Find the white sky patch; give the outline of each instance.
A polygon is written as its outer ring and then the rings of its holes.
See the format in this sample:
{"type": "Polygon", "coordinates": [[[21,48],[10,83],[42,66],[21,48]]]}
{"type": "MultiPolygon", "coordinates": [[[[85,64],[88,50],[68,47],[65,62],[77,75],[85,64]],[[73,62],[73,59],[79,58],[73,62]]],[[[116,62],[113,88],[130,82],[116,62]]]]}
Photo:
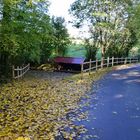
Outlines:
{"type": "Polygon", "coordinates": [[[65,17],[67,21],[70,17],[68,13],[68,9],[70,8],[70,5],[76,0],[48,0],[51,2],[50,9],[50,14],[52,15],[65,17]]]}
{"type": "Polygon", "coordinates": [[[68,9],[70,9],[70,5],[76,0],[49,0],[51,4],[49,10],[50,15],[53,16],[53,15],[59,17],[64,17],[66,22],[66,23],[70,36],[74,37],[78,37],[83,36],[83,35],[80,30],[82,29],[78,29],[72,26],[73,25],[67,22],[72,21],[73,17],[70,15],[69,14],[68,9]]]}

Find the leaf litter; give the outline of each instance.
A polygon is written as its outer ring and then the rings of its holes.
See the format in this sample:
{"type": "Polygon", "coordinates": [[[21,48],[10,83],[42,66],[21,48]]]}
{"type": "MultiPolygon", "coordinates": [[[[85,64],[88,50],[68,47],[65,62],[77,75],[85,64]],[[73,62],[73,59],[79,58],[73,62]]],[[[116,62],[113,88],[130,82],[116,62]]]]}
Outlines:
{"type": "Polygon", "coordinates": [[[84,74],[82,79],[80,74],[68,77],[63,79],[56,83],[45,79],[39,79],[34,77],[28,78],[10,83],[3,85],[0,89],[0,140],[42,140],[55,140],[57,137],[70,140],[76,138],[74,137],[80,136],[80,133],[85,133],[87,130],[82,126],[77,126],[72,122],[76,119],[87,119],[87,112],[78,113],[79,104],[78,104],[83,96],[90,98],[85,94],[90,90],[92,82],[99,79],[109,70],[105,69],[90,75],[84,74]],[[71,115],[71,112],[74,112],[75,115],[68,117],[69,112],[71,115]]]}

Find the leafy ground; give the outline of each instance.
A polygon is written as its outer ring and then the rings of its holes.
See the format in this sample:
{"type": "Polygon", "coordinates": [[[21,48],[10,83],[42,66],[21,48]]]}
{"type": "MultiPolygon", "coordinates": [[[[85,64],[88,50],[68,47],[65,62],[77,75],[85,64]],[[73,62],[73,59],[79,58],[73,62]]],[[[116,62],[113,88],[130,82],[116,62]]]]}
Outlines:
{"type": "Polygon", "coordinates": [[[10,83],[0,86],[0,140],[52,140],[61,138],[72,139],[77,135],[84,132],[84,126],[77,126],[73,125],[71,118],[67,115],[72,112],[77,113],[77,119],[82,119],[86,116],[86,112],[83,112],[79,115],[77,111],[78,109],[78,104],[82,96],[83,97],[89,97],[85,94],[90,90],[91,85],[93,81],[97,80],[105,74],[109,70],[105,69],[95,73],[93,73],[89,76],[88,74],[84,74],[83,78],[81,80],[81,75],[71,75],[67,77],[60,79],[56,82],[54,80],[50,81],[49,79],[45,78],[34,77],[33,75],[18,81],[14,81],[10,83]],[[76,131],[70,131],[74,129],[76,131]]]}

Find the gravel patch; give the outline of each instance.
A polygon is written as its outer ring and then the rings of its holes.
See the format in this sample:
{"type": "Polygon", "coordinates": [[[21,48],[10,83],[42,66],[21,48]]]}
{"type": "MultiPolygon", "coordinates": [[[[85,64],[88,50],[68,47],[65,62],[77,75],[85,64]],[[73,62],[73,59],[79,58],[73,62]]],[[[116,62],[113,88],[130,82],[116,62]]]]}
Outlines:
{"type": "Polygon", "coordinates": [[[42,71],[32,70],[28,72],[28,76],[29,75],[33,77],[45,80],[49,80],[51,82],[55,82],[53,81],[57,82],[71,76],[76,75],[74,73],[62,72],[50,72],[42,71]]]}

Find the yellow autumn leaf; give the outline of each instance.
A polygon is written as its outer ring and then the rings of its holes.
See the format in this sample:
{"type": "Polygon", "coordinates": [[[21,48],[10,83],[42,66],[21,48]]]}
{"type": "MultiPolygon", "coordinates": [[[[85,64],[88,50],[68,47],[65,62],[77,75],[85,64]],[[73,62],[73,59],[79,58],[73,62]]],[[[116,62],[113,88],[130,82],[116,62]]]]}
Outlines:
{"type": "Polygon", "coordinates": [[[19,137],[15,140],[25,140],[24,137],[19,137]]]}
{"type": "Polygon", "coordinates": [[[19,137],[15,140],[30,140],[30,138],[26,137],[19,137]]]}

